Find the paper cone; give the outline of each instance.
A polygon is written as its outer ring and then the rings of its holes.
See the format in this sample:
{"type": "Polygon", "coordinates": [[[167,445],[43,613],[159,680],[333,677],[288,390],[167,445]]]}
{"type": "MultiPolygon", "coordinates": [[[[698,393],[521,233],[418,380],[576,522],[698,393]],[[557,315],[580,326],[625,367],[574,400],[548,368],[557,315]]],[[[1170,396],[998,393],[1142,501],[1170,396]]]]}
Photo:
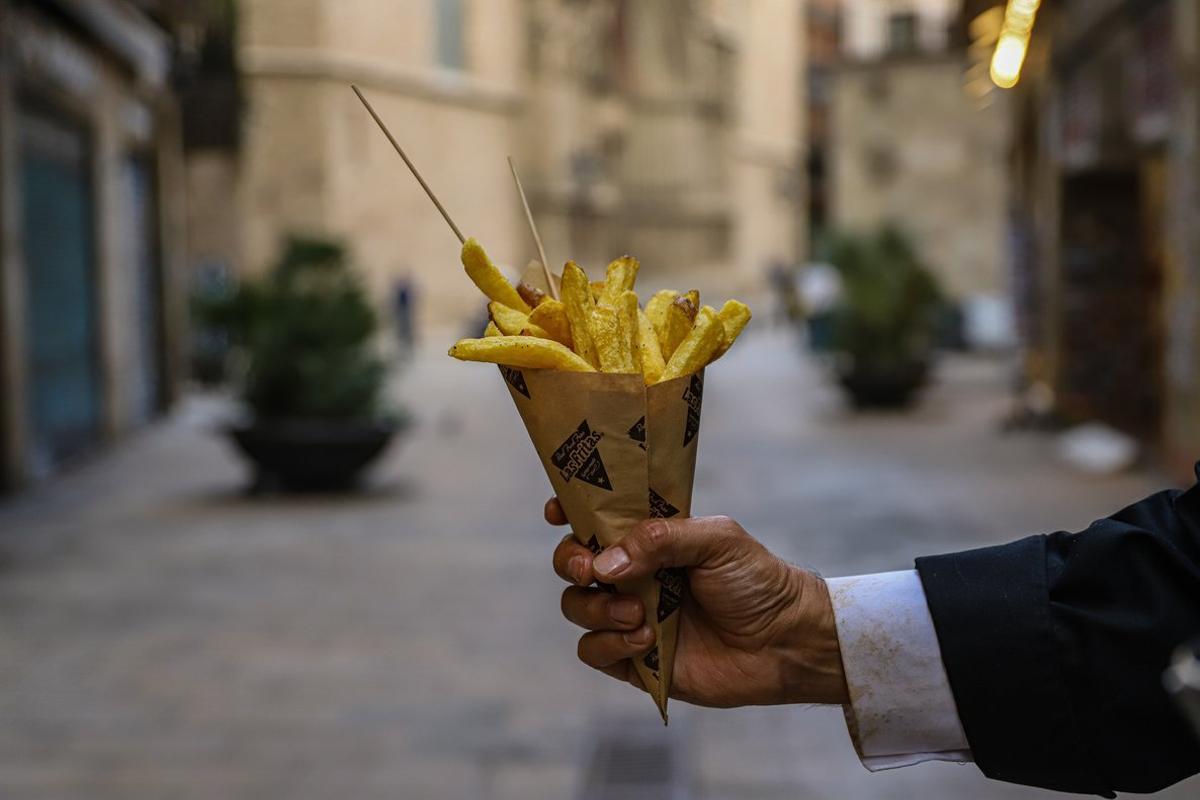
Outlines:
{"type": "MultiPolygon", "coordinates": [[[[501,372],[577,539],[596,553],[620,540],[637,523],[648,518],[690,515],[703,387],[703,373],[645,387],[642,376],[502,368],[501,372]]],[[[662,569],[652,578],[618,584],[617,590],[640,597],[656,636],[656,648],[634,662],[638,672],[666,722],[681,603],[686,589],[686,572],[681,569],[662,569]]]]}

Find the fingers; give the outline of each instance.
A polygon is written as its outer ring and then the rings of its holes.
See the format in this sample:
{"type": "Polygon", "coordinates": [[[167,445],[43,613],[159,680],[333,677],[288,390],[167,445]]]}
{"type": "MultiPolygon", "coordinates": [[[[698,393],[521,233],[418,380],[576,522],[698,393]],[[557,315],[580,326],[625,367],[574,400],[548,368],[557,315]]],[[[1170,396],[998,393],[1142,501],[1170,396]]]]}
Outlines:
{"type": "Polygon", "coordinates": [[[708,567],[727,561],[753,541],[741,526],[726,516],[673,519],[650,519],[639,524],[615,546],[607,549],[595,557],[592,564],[593,574],[605,581],[628,580],[653,574],[662,567],[708,567]]]}
{"type": "Polygon", "coordinates": [[[654,631],[648,626],[644,625],[635,630],[623,633],[611,631],[593,632],[585,634],[579,641],[578,650],[578,658],[589,666],[602,670],[613,667],[623,660],[636,657],[647,652],[654,642],[654,631]]]}
{"type": "Polygon", "coordinates": [[[592,567],[593,556],[590,550],[576,540],[573,535],[567,535],[559,544],[554,551],[553,562],[555,572],[563,579],[579,586],[585,586],[591,583],[594,579],[592,567]]]}
{"type": "Polygon", "coordinates": [[[569,587],[563,592],[561,606],[564,617],[571,622],[585,629],[594,631],[603,630],[633,631],[644,623],[644,610],[641,601],[634,596],[611,594],[599,589],[588,589],[577,587],[569,587]]]}
{"type": "Polygon", "coordinates": [[[546,503],[544,507],[544,518],[549,524],[559,526],[567,524],[568,520],[563,510],[561,505],[556,497],[552,497],[546,503]]]}

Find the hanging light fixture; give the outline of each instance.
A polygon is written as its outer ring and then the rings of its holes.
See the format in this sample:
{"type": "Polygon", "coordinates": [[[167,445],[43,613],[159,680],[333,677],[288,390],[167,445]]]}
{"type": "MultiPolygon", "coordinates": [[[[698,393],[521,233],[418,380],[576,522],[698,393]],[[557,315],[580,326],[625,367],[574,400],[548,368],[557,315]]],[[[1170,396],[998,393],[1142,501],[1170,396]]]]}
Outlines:
{"type": "Polygon", "coordinates": [[[1006,89],[1015,87],[1019,81],[1041,0],[1009,0],[1005,14],[1004,23],[993,54],[990,67],[990,75],[992,80],[998,87],[1006,89]]]}

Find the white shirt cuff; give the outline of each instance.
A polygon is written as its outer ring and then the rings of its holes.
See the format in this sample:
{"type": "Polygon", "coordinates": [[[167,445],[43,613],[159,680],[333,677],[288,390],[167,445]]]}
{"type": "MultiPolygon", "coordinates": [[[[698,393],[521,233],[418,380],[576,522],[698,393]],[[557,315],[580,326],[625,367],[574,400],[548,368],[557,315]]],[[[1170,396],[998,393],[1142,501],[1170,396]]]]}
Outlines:
{"type": "Polygon", "coordinates": [[[948,680],[921,582],[915,570],[828,580],[850,700],[844,709],[850,733],[862,762],[870,771],[889,769],[934,760],[963,762],[972,760],[948,680]]]}

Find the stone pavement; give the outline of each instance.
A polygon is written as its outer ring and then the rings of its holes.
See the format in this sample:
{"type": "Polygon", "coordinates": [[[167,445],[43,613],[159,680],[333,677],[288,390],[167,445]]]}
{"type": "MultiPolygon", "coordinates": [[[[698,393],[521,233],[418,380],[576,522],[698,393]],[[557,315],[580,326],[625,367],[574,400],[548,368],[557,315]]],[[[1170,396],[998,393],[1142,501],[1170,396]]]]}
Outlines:
{"type": "MultiPolygon", "coordinates": [[[[499,377],[491,368],[450,362],[439,337],[400,381],[420,425],[378,470],[370,491],[358,497],[249,499],[240,494],[243,472],[224,444],[207,431],[202,403],[48,485],[0,505],[0,797],[8,799],[290,798],[570,798],[578,792],[590,732],[614,716],[656,725],[648,700],[575,662],[575,631],[558,616],[559,583],[548,567],[557,534],[539,521],[548,486],[499,377]]],[[[708,375],[695,511],[729,513],[786,557],[834,574],[906,568],[915,555],[1000,541],[1030,532],[1077,527],[1155,488],[1150,477],[1082,478],[1056,463],[1044,438],[996,433],[1004,395],[1003,369],[989,363],[949,362],[944,379],[915,414],[852,416],[787,335],[753,334],[708,375]]],[[[972,766],[933,764],[873,775],[858,765],[837,710],[780,708],[709,711],[675,705],[671,725],[685,743],[696,798],[1031,798],[1050,794],[988,782],[972,766]]],[[[1193,780],[1163,797],[1196,797],[1200,784],[1193,780]]]]}

